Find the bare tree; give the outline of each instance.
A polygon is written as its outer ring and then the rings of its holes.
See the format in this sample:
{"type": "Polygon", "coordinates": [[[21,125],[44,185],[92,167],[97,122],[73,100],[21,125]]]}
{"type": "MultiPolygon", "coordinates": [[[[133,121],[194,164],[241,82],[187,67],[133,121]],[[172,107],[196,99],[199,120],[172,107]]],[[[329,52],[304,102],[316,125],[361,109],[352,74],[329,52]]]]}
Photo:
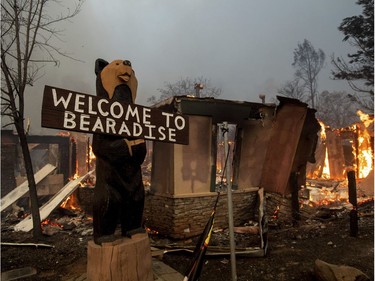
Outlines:
{"type": "Polygon", "coordinates": [[[42,237],[39,208],[33,169],[27,141],[24,121],[24,114],[25,102],[24,98],[28,86],[32,86],[35,82],[40,77],[43,66],[48,63],[59,64],[57,57],[60,55],[69,57],[56,46],[56,40],[59,40],[63,30],[57,28],[58,24],[66,21],[77,15],[80,11],[84,1],[77,1],[73,0],[69,2],[73,7],[67,7],[67,1],[51,0],[3,0],[1,4],[1,69],[2,73],[1,82],[1,109],[2,115],[10,117],[10,125],[14,126],[18,135],[23,155],[27,178],[29,185],[29,190],[31,202],[31,210],[33,221],[33,237],[37,240],[42,237]],[[53,15],[57,8],[58,11],[64,11],[53,15]]]}
{"type": "Polygon", "coordinates": [[[157,89],[161,94],[159,98],[155,96],[150,97],[147,101],[149,104],[153,104],[173,96],[193,95],[195,96],[199,90],[199,97],[217,97],[221,95],[222,89],[211,86],[210,81],[205,78],[200,77],[193,79],[188,77],[184,79],[181,79],[173,84],[168,82],[165,83],[165,87],[162,89],[157,89]]]}
{"type": "Polygon", "coordinates": [[[303,85],[301,85],[301,83],[300,79],[296,77],[294,80],[289,81],[285,82],[282,88],[278,89],[278,93],[283,96],[284,96],[297,99],[304,102],[306,101],[306,96],[305,94],[303,85]]]}
{"type": "Polygon", "coordinates": [[[306,38],[302,44],[299,43],[297,48],[294,51],[294,61],[292,65],[296,68],[295,76],[300,79],[304,82],[304,86],[307,90],[310,95],[311,104],[312,108],[315,108],[315,98],[317,94],[318,83],[317,82],[317,78],[320,71],[323,68],[325,60],[325,54],[320,48],[317,52],[310,42],[306,38]]]}
{"type": "Polygon", "coordinates": [[[333,128],[341,128],[346,127],[354,123],[358,118],[356,113],[358,109],[358,105],[352,102],[349,94],[345,92],[333,92],[323,91],[319,96],[317,100],[317,116],[324,124],[329,126],[333,128]]]}
{"type": "Polygon", "coordinates": [[[363,11],[361,15],[344,18],[338,29],[345,35],[343,41],[347,42],[355,48],[357,52],[347,55],[348,62],[343,58],[332,56],[331,61],[334,67],[333,73],[333,79],[346,80],[351,88],[362,96],[353,96],[357,102],[369,109],[373,109],[374,89],[373,91],[374,83],[374,0],[359,0],[355,3],[362,5],[363,11]]]}

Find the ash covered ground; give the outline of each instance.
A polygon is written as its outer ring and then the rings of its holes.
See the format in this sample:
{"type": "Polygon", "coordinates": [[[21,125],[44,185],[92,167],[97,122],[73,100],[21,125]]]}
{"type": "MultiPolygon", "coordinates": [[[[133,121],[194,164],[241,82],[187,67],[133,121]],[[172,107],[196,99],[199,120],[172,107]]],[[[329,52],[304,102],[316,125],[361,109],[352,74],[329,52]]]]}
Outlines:
{"type": "MultiPolygon", "coordinates": [[[[349,210],[344,208],[330,212],[329,207],[323,209],[319,208],[310,209],[310,218],[304,217],[297,225],[287,221],[270,221],[268,237],[268,250],[266,256],[260,257],[237,256],[236,260],[237,276],[239,281],[252,280],[316,280],[314,273],[314,261],[319,259],[332,264],[352,266],[360,270],[369,276],[370,280],[374,280],[374,223],[373,200],[359,207],[358,233],[357,237],[350,236],[349,210]]],[[[45,234],[41,243],[48,244],[54,247],[17,246],[1,245],[1,271],[5,272],[9,270],[25,267],[35,268],[37,274],[20,280],[70,280],[77,280],[86,272],[87,252],[87,242],[92,239],[92,221],[83,213],[71,213],[67,214],[58,210],[50,215],[51,221],[59,221],[65,228],[51,224],[45,227],[45,234]]],[[[201,275],[201,281],[210,281],[231,280],[231,267],[229,255],[207,256],[201,275]]],[[[34,243],[31,233],[16,232],[12,229],[19,219],[11,216],[2,216],[1,243],[34,243]]],[[[192,258],[192,254],[184,250],[153,257],[161,260],[166,264],[183,274],[187,265],[192,258]]],[[[196,238],[183,241],[175,241],[150,233],[151,244],[161,249],[173,244],[175,248],[194,247],[196,238]]],[[[215,230],[211,241],[217,246],[228,246],[228,230],[215,230]]],[[[240,234],[236,234],[236,244],[242,244],[256,240],[257,237],[240,234]]]]}

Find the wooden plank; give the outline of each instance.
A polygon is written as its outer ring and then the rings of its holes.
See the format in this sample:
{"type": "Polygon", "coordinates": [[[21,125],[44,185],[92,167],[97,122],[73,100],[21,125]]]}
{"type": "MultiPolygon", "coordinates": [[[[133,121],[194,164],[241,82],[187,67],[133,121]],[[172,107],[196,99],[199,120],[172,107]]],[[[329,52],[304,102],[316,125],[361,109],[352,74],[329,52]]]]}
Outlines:
{"type": "MultiPolygon", "coordinates": [[[[81,177],[70,182],[66,185],[47,202],[40,208],[40,214],[41,220],[46,219],[51,212],[59,205],[63,202],[63,200],[71,194],[78,187],[79,183],[87,178],[94,171],[90,171],[85,175],[81,177]]],[[[14,228],[15,231],[22,231],[26,232],[30,231],[33,227],[32,220],[32,216],[30,215],[23,220],[17,224],[14,228]]]]}
{"type": "Polygon", "coordinates": [[[328,156],[329,165],[330,173],[330,179],[343,180],[345,179],[345,164],[344,153],[342,143],[342,139],[340,135],[339,135],[330,129],[326,130],[326,137],[327,135],[326,141],[328,156]]]}
{"type": "Polygon", "coordinates": [[[145,107],[139,105],[126,103],[58,88],[49,86],[45,86],[42,108],[42,127],[89,133],[96,133],[148,139],[150,140],[183,144],[188,144],[189,140],[189,120],[187,116],[162,111],[158,109],[145,107]]]}
{"type": "Polygon", "coordinates": [[[37,248],[39,247],[54,248],[55,246],[47,244],[41,243],[19,243],[5,242],[1,242],[0,245],[3,246],[15,246],[28,247],[32,246],[37,248]]]}
{"type": "MultiPolygon", "coordinates": [[[[6,195],[2,198],[0,203],[1,205],[1,212],[29,191],[28,182],[27,180],[6,195]]],[[[35,183],[37,184],[43,179],[49,175],[52,171],[56,169],[56,167],[50,164],[47,164],[40,170],[34,175],[35,183]]]]}
{"type": "MultiPolygon", "coordinates": [[[[316,161],[315,152],[317,147],[319,131],[320,131],[321,127],[318,121],[315,116],[316,111],[308,107],[306,116],[299,141],[291,172],[296,174],[297,179],[295,184],[299,186],[305,185],[306,181],[307,169],[307,163],[315,163],[316,161]]],[[[293,190],[290,180],[289,182],[290,188],[288,189],[293,190]]]]}
{"type": "Polygon", "coordinates": [[[272,133],[274,121],[274,109],[270,108],[263,108],[262,112],[265,117],[261,120],[247,120],[242,123],[242,134],[243,132],[239,163],[238,184],[239,187],[256,186],[260,186],[263,166],[265,161],[268,146],[272,133]]]}
{"type": "Polygon", "coordinates": [[[298,103],[288,100],[278,107],[276,119],[274,123],[263,167],[260,186],[262,186],[266,192],[275,192],[283,194],[289,194],[291,190],[288,190],[288,182],[294,159],[307,111],[307,105],[303,103],[298,103]]]}

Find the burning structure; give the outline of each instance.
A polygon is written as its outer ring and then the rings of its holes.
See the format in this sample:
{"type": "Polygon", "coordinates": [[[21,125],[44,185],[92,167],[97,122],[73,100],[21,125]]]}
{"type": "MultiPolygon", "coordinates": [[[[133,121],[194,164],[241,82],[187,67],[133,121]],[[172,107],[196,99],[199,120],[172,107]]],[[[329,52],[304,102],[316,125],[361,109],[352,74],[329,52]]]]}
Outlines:
{"type": "MultiPolygon", "coordinates": [[[[234,132],[232,146],[232,170],[231,179],[233,186],[234,223],[238,225],[250,220],[258,220],[262,232],[266,232],[264,213],[255,207],[260,204],[263,211],[263,190],[267,193],[294,194],[298,203],[298,191],[299,183],[304,183],[307,161],[313,162],[320,126],[315,117],[315,110],[309,109],[306,104],[293,99],[278,97],[280,105],[231,101],[207,98],[196,98],[183,96],[171,98],[155,106],[165,111],[176,112],[189,116],[189,146],[155,142],[153,148],[151,183],[150,193],[147,198],[145,215],[147,225],[160,233],[173,238],[184,238],[198,235],[203,229],[208,218],[215,199],[217,183],[216,178],[222,167],[221,162],[220,123],[227,122],[231,124],[234,132]]],[[[219,200],[214,226],[225,228],[228,224],[227,218],[226,197],[222,196],[219,200]]]]}
{"type": "Polygon", "coordinates": [[[346,178],[345,171],[349,170],[355,170],[357,179],[363,179],[367,177],[373,169],[373,148],[374,144],[373,127],[374,117],[364,113],[358,110],[358,114],[362,122],[356,123],[346,128],[332,129],[320,122],[321,130],[316,154],[317,158],[316,163],[308,165],[307,177],[312,178],[318,178],[342,180],[346,178]]]}
{"type": "MultiPolygon", "coordinates": [[[[315,117],[315,110],[308,108],[306,104],[293,99],[278,97],[279,104],[250,103],[207,98],[196,98],[184,96],[171,98],[154,106],[165,111],[183,114],[189,116],[189,145],[154,142],[151,150],[149,141],[148,158],[144,164],[144,172],[151,175],[145,177],[147,189],[144,217],[146,226],[165,236],[178,239],[196,236],[202,232],[215,200],[226,157],[223,150],[221,122],[229,122],[231,180],[233,189],[234,223],[238,226],[250,221],[256,221],[260,229],[260,233],[267,234],[266,219],[275,217],[299,219],[300,207],[307,201],[321,204],[322,200],[332,199],[337,200],[338,196],[348,199],[346,171],[355,170],[360,192],[373,196],[373,116],[359,113],[362,121],[347,128],[333,130],[318,122],[315,117]],[[267,208],[263,207],[267,201],[267,208]]],[[[72,133],[56,136],[29,136],[36,172],[46,164],[51,164],[56,167],[55,171],[40,183],[38,189],[39,195],[52,195],[79,175],[83,175],[95,168],[90,147],[90,139],[87,135],[72,133]]],[[[11,132],[3,131],[2,138],[2,197],[20,184],[21,166],[22,161],[18,161],[17,138],[11,132]]],[[[95,182],[88,182],[86,188],[78,188],[70,199],[78,197],[80,206],[90,214],[92,192],[95,182]]],[[[215,221],[215,227],[224,229],[228,225],[227,210],[227,198],[225,192],[220,195],[215,221]]],[[[67,200],[63,204],[73,204],[67,200]]]]}
{"type": "MultiPolygon", "coordinates": [[[[86,174],[91,168],[88,160],[90,156],[89,146],[89,138],[85,135],[65,133],[60,133],[56,136],[28,136],[28,141],[34,169],[38,195],[40,204],[43,204],[53,196],[59,194],[64,186],[71,183],[79,175],[86,174]]],[[[1,204],[1,210],[4,210],[15,202],[17,202],[18,207],[28,209],[28,197],[27,193],[28,189],[22,157],[18,143],[18,137],[10,131],[2,131],[2,141],[1,145],[2,151],[2,174],[1,191],[2,195],[1,204]]],[[[61,200],[65,199],[61,193],[61,200]]]]}
{"type": "MultiPolygon", "coordinates": [[[[332,129],[320,122],[321,128],[316,153],[316,162],[307,164],[307,188],[311,189],[317,185],[324,186],[324,182],[330,181],[333,186],[335,191],[340,191],[332,195],[331,186],[328,184],[328,189],[324,188],[326,194],[314,190],[313,193],[323,200],[348,200],[347,179],[347,171],[353,171],[357,180],[359,197],[372,197],[374,194],[374,153],[373,149],[374,145],[374,116],[358,111],[357,113],[361,121],[345,128],[332,129]],[[330,197],[328,193],[331,193],[330,197]]],[[[310,201],[320,201],[316,197],[310,201]]]]}
{"type": "MultiPolygon", "coordinates": [[[[35,136],[29,135],[28,138],[29,147],[33,164],[34,172],[37,172],[47,164],[53,164],[56,168],[55,175],[59,174],[61,178],[61,183],[65,183],[74,175],[76,167],[76,159],[75,146],[76,144],[70,137],[61,135],[59,136],[35,136]]],[[[22,153],[20,150],[18,143],[18,137],[8,130],[3,130],[1,136],[2,146],[2,197],[7,194],[13,189],[24,181],[25,181],[25,170],[23,166],[22,153]]],[[[50,192],[52,194],[57,191],[54,190],[50,192]]]]}

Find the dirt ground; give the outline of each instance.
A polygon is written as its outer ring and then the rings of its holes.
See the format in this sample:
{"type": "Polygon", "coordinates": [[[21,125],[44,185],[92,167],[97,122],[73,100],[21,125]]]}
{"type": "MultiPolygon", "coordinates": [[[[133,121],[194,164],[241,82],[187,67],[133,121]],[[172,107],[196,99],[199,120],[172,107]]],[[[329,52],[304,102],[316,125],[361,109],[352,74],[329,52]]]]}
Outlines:
{"type": "MultiPolygon", "coordinates": [[[[369,276],[370,280],[374,280],[374,226],[373,205],[372,201],[371,208],[362,213],[359,209],[358,233],[357,237],[350,237],[349,211],[344,211],[324,219],[302,219],[297,226],[288,223],[276,224],[270,224],[269,229],[267,254],[263,257],[236,256],[236,262],[237,276],[239,281],[252,280],[275,280],[279,281],[288,280],[316,280],[313,272],[315,259],[320,259],[331,264],[352,266],[362,271],[369,276]]],[[[87,220],[78,227],[52,232],[40,242],[54,247],[16,246],[2,245],[6,242],[19,243],[34,242],[30,233],[14,232],[11,226],[17,222],[6,218],[2,218],[1,241],[1,272],[24,267],[34,267],[38,274],[21,280],[49,280],[53,281],[64,280],[72,280],[86,271],[86,264],[87,242],[92,239],[91,232],[82,230],[92,228],[91,220],[87,220]]],[[[217,257],[207,256],[201,275],[200,281],[224,281],[231,280],[231,263],[229,254],[217,257]]],[[[157,257],[165,263],[183,274],[192,256],[190,252],[182,251],[170,253],[157,257]]],[[[161,241],[175,242],[150,234],[151,244],[157,244],[161,241]]],[[[220,239],[215,237],[216,233],[211,240],[220,239]]],[[[193,239],[185,243],[194,243],[193,239]]]]}

